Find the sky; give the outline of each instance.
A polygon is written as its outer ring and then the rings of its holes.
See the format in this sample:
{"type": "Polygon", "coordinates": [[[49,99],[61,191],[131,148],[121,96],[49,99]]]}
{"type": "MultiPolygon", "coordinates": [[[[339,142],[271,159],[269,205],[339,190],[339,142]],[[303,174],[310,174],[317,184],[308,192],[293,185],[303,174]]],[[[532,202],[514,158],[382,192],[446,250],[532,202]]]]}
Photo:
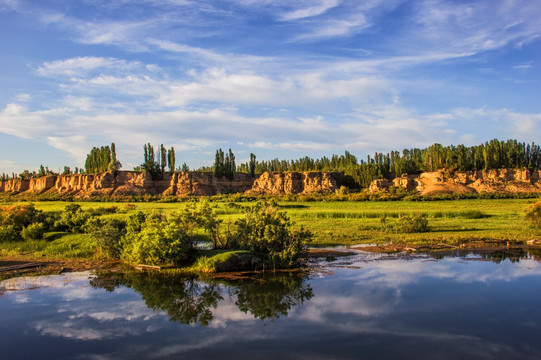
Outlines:
{"type": "Polygon", "coordinates": [[[82,167],[91,148],[115,143],[122,170],[130,170],[143,163],[143,143],[175,148],[177,166],[185,162],[191,169],[212,165],[216,149],[232,149],[238,163],[247,161],[251,152],[260,160],[329,156],[349,151],[363,160],[370,153],[428,146],[434,143],[475,145],[494,138],[538,143],[541,127],[541,1],[529,0],[207,0],[0,0],[0,174],[38,169],[41,164],[57,171],[65,166],[82,167]]]}

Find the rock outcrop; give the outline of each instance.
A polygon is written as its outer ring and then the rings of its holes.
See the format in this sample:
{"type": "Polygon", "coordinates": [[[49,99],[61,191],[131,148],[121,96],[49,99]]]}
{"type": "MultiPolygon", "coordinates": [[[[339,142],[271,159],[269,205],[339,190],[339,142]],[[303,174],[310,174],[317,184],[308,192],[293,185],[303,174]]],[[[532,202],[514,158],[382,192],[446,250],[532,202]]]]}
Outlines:
{"type": "Polygon", "coordinates": [[[237,173],[233,180],[222,178],[217,178],[211,173],[196,172],[164,173],[162,179],[153,180],[149,172],[120,171],[115,175],[108,173],[89,175],[69,175],[57,176],[55,184],[49,191],[64,195],[68,194],[86,198],[100,195],[113,196],[156,195],[182,196],[193,195],[203,195],[207,196],[219,194],[243,192],[251,189],[254,179],[249,174],[237,173]]]}
{"type": "Polygon", "coordinates": [[[289,194],[312,193],[320,193],[333,192],[339,187],[338,184],[342,177],[342,173],[322,172],[293,172],[289,173],[281,172],[266,172],[259,177],[254,183],[250,192],[256,194],[289,194]]]}
{"type": "MultiPolygon", "coordinates": [[[[29,180],[12,179],[0,182],[0,192],[31,194],[58,194],[62,196],[72,196],[78,198],[89,198],[99,196],[136,196],[145,195],[168,196],[209,196],[218,194],[241,193],[247,192],[253,194],[295,194],[328,193],[337,191],[344,180],[344,174],[336,172],[266,172],[257,177],[253,177],[245,173],[236,173],[233,179],[217,178],[211,172],[193,172],[165,173],[162,179],[154,180],[148,172],[120,171],[116,174],[107,173],[48,176],[29,180]]],[[[459,172],[441,171],[424,173],[417,175],[403,175],[398,177],[373,181],[368,190],[370,192],[386,191],[392,186],[411,191],[417,191],[422,195],[442,193],[499,192],[541,192],[541,170],[531,171],[523,169],[501,169],[493,170],[459,172]]]]}
{"type": "Polygon", "coordinates": [[[154,180],[148,172],[120,171],[115,175],[110,173],[92,174],[81,174],[49,176],[28,180],[20,180],[16,179],[0,182],[0,191],[15,193],[50,194],[58,194],[62,196],[72,196],[80,198],[89,198],[97,196],[129,196],[146,195],[183,196],[193,195],[198,196],[209,196],[218,194],[239,193],[250,191],[254,193],[289,194],[333,191],[337,188],[336,181],[341,175],[337,173],[266,173],[257,178],[244,173],[236,173],[233,179],[216,178],[213,173],[205,172],[195,172],[165,173],[162,179],[154,180]]]}
{"type": "Polygon", "coordinates": [[[374,180],[369,187],[370,192],[386,191],[391,186],[400,187],[404,188],[408,191],[418,191],[422,195],[427,195],[440,193],[503,192],[541,192],[541,183],[539,182],[541,173],[539,170],[532,171],[525,169],[498,169],[494,170],[469,171],[465,172],[452,172],[443,170],[435,172],[428,172],[417,175],[404,175],[391,179],[374,180]]]}

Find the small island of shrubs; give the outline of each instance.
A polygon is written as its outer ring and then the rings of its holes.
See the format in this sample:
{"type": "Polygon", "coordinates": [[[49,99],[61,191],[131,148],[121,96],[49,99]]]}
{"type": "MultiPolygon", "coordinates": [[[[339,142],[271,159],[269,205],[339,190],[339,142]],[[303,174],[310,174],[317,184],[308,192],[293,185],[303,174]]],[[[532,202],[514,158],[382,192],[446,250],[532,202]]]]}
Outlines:
{"type": "Polygon", "coordinates": [[[86,235],[86,240],[94,249],[94,256],[111,259],[118,259],[130,265],[151,265],[188,268],[195,271],[208,272],[240,270],[260,270],[296,267],[312,236],[311,232],[302,228],[296,229],[284,211],[279,211],[276,203],[272,201],[260,201],[250,206],[243,207],[243,216],[226,223],[218,218],[210,202],[206,199],[199,199],[176,211],[144,213],[138,210],[125,217],[115,216],[120,211],[116,206],[83,210],[79,204],[69,203],[61,213],[45,213],[35,209],[33,205],[18,205],[2,208],[0,212],[0,242],[40,241],[46,232],[63,232],[86,235]]]}

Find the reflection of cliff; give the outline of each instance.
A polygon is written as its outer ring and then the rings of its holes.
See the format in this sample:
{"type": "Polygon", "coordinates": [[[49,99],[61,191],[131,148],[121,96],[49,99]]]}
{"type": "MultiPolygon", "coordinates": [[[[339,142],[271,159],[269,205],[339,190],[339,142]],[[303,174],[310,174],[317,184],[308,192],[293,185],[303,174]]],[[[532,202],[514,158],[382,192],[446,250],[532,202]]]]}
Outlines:
{"type": "Polygon", "coordinates": [[[490,170],[459,172],[452,172],[443,170],[435,172],[429,172],[416,175],[404,175],[391,179],[374,180],[370,186],[370,192],[386,191],[389,187],[393,186],[406,189],[408,191],[418,191],[423,195],[442,193],[464,193],[497,192],[541,192],[541,185],[540,181],[541,171],[537,170],[532,171],[525,169],[500,169],[496,170],[490,170]]]}
{"type": "Polygon", "coordinates": [[[337,180],[341,178],[339,173],[318,172],[288,173],[264,173],[259,178],[255,178],[245,173],[236,173],[233,179],[217,178],[212,173],[204,172],[194,172],[164,173],[163,178],[159,180],[153,180],[149,173],[129,171],[120,171],[116,175],[109,173],[86,175],[82,174],[70,175],[49,176],[28,180],[14,180],[0,181],[0,192],[40,194],[58,194],[62,196],[68,195],[86,198],[96,196],[165,195],[173,196],[202,195],[206,196],[218,194],[241,193],[248,191],[255,193],[289,194],[321,192],[333,192],[337,187],[337,180]]]}
{"type": "Polygon", "coordinates": [[[155,311],[166,311],[171,320],[184,324],[198,323],[204,326],[208,326],[213,319],[212,309],[216,309],[226,293],[241,312],[252,314],[257,319],[275,319],[281,316],[286,316],[291,308],[301,304],[313,296],[313,292],[310,286],[305,282],[306,277],[298,274],[290,273],[278,273],[261,275],[256,279],[224,282],[220,280],[213,280],[203,281],[194,277],[181,277],[154,275],[138,273],[112,274],[106,273],[91,279],[91,286],[113,291],[117,286],[125,286],[133,289],[141,295],[147,307],[155,311]]]}

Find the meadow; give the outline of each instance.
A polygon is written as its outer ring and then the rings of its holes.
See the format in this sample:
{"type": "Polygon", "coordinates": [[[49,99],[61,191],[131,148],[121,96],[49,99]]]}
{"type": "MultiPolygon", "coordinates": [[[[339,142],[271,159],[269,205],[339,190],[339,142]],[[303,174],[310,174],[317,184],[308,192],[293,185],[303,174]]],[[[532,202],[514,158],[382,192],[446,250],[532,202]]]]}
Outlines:
{"type": "MultiPolygon", "coordinates": [[[[442,243],[456,245],[476,240],[491,241],[508,241],[524,243],[529,240],[541,237],[541,231],[531,226],[525,219],[524,215],[527,208],[538,199],[478,199],[434,201],[282,201],[276,197],[279,210],[285,211],[296,227],[310,230],[313,234],[312,247],[320,247],[341,245],[348,246],[363,244],[382,244],[425,245],[442,243]],[[385,232],[382,228],[381,218],[386,216],[387,222],[396,222],[400,214],[412,215],[424,214],[428,222],[428,231],[420,233],[385,232]]],[[[89,235],[57,232],[45,233],[44,239],[18,242],[0,242],[0,248],[3,255],[31,254],[38,256],[88,258],[94,255],[94,245],[89,235]]],[[[118,202],[85,202],[77,202],[84,210],[116,207],[115,211],[104,211],[103,217],[112,217],[122,219],[137,211],[148,213],[157,211],[166,212],[179,210],[186,206],[186,202],[175,202],[171,203],[149,202],[128,203],[118,202]]],[[[223,223],[223,231],[244,213],[244,207],[251,206],[255,202],[232,202],[222,199],[211,201],[214,210],[223,223]]],[[[59,201],[43,201],[34,203],[35,208],[44,212],[62,212],[68,203],[59,201]]]]}

